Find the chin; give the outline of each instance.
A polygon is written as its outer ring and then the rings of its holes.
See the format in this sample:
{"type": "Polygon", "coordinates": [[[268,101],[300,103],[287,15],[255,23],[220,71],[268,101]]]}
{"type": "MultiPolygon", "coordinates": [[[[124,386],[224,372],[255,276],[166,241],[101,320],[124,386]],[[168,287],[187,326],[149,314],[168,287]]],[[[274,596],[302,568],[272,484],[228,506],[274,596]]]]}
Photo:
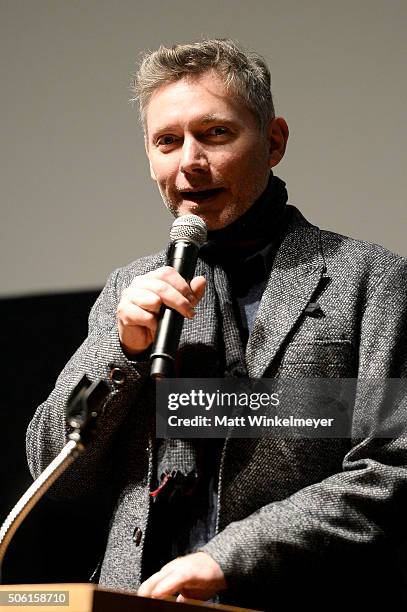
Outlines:
{"type": "Polygon", "coordinates": [[[222,229],[231,223],[230,222],[230,221],[222,219],[218,219],[208,218],[204,215],[200,215],[201,217],[205,222],[208,230],[210,231],[222,229]]]}
{"type": "Polygon", "coordinates": [[[174,211],[170,209],[172,213],[175,217],[183,216],[188,214],[192,214],[196,215],[202,219],[205,223],[208,230],[220,229],[224,227],[230,223],[230,221],[223,219],[220,215],[201,210],[199,205],[194,206],[182,207],[174,211]]]}
{"type": "Polygon", "coordinates": [[[206,224],[208,230],[211,231],[223,229],[235,221],[238,218],[233,216],[223,217],[215,217],[211,215],[201,214],[196,212],[192,214],[197,214],[206,224]]]}
{"type": "Polygon", "coordinates": [[[209,231],[222,229],[231,224],[243,214],[250,206],[238,208],[238,207],[232,209],[231,211],[229,207],[219,207],[217,211],[214,206],[211,207],[200,204],[189,203],[175,206],[167,200],[165,203],[167,207],[176,218],[188,214],[194,214],[200,217],[206,224],[207,228],[209,231]]]}
{"type": "Polygon", "coordinates": [[[232,224],[246,212],[250,207],[248,207],[243,210],[236,209],[227,211],[223,210],[216,214],[210,215],[212,214],[200,214],[201,218],[206,222],[208,230],[217,230],[222,229],[232,224]]]}
{"type": "Polygon", "coordinates": [[[219,229],[229,223],[223,218],[221,214],[212,211],[204,210],[198,205],[195,206],[190,206],[182,208],[177,211],[177,216],[180,216],[188,214],[192,214],[196,215],[202,219],[205,223],[208,230],[219,229]]]}

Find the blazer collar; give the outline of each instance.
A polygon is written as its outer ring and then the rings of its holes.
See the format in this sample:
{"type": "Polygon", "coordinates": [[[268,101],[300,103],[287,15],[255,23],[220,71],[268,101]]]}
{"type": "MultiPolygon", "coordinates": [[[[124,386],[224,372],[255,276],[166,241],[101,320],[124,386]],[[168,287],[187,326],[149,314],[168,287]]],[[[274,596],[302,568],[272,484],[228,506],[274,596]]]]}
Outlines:
{"type": "Polygon", "coordinates": [[[263,294],[252,332],[249,338],[246,350],[246,363],[250,378],[260,378],[271,363],[291,331],[302,315],[305,308],[310,301],[326,268],[320,245],[320,232],[319,228],[308,223],[295,207],[290,206],[292,217],[286,233],[276,254],[268,282],[263,294]]]}

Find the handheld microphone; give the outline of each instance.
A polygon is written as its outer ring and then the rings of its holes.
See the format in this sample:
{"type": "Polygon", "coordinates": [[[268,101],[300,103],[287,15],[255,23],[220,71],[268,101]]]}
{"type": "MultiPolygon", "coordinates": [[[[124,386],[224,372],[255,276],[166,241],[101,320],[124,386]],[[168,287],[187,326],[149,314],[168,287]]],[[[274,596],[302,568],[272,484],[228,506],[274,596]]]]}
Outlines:
{"type": "MultiPolygon", "coordinates": [[[[207,240],[207,230],[205,222],[195,214],[188,214],[183,216],[176,218],[172,225],[170,233],[170,247],[167,259],[167,264],[172,267],[189,283],[194,275],[199,249],[207,240]]],[[[159,323],[151,354],[151,364],[150,377],[155,378],[173,377],[174,373],[175,357],[181,334],[184,319],[183,315],[173,309],[163,305],[159,314],[159,323]]]]}

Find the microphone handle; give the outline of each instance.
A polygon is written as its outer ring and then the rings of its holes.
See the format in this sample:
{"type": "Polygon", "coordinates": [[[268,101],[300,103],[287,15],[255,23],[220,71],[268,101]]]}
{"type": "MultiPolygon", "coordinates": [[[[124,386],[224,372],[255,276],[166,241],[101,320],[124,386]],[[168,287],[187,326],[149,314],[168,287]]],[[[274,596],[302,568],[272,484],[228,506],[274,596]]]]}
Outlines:
{"type": "MultiPolygon", "coordinates": [[[[181,334],[184,321],[184,316],[176,311],[164,305],[160,309],[159,317],[160,321],[158,327],[150,358],[151,362],[150,377],[157,378],[173,377],[175,372],[175,357],[181,334]]],[[[194,275],[199,248],[193,243],[184,239],[178,239],[171,244],[167,260],[167,264],[172,267],[189,283],[194,275]]]]}

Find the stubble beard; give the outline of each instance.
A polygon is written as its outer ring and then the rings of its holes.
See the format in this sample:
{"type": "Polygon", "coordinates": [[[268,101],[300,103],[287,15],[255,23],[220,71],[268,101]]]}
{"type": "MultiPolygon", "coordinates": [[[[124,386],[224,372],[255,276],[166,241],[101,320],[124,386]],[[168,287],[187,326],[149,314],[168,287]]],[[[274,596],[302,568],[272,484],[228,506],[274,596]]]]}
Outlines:
{"type": "Polygon", "coordinates": [[[165,206],[169,211],[175,218],[180,216],[179,210],[177,206],[167,198],[160,185],[157,182],[158,189],[161,197],[165,206]]]}
{"type": "Polygon", "coordinates": [[[214,230],[221,229],[231,224],[251,208],[255,201],[263,192],[267,184],[263,185],[261,181],[255,183],[256,186],[249,190],[247,197],[248,201],[244,202],[238,198],[225,205],[222,210],[218,212],[216,219],[206,214],[199,214],[199,210],[184,212],[180,212],[180,203],[175,203],[168,198],[158,183],[157,184],[159,192],[165,206],[173,216],[176,218],[185,214],[196,214],[202,218],[208,226],[208,230],[214,230]]]}

